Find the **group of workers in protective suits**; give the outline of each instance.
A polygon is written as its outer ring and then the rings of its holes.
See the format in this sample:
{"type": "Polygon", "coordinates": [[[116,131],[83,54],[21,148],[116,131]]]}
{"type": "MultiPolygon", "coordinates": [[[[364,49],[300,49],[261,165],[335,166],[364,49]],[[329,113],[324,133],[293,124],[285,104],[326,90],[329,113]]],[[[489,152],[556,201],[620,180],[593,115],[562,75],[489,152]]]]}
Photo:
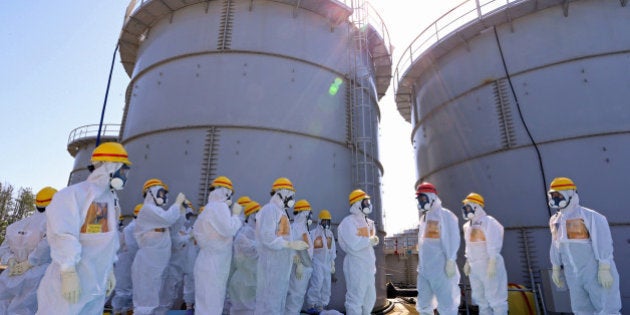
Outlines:
{"type": "MultiPolygon", "coordinates": [[[[597,314],[620,314],[621,304],[618,273],[613,258],[613,244],[609,226],[605,217],[593,210],[580,206],[577,188],[570,178],[558,177],[551,182],[548,197],[549,206],[558,211],[549,221],[552,238],[550,249],[553,282],[559,287],[568,286],[572,310],[576,315],[597,314]]],[[[433,314],[436,308],[441,315],[457,315],[461,295],[459,286],[460,274],[455,261],[460,243],[460,234],[457,217],[449,210],[443,207],[435,186],[427,181],[417,186],[416,195],[420,217],[418,236],[418,253],[419,257],[417,281],[418,294],[416,308],[421,315],[433,314]]],[[[506,268],[500,253],[503,241],[503,226],[485,211],[485,200],[480,194],[472,192],[463,199],[462,216],[466,222],[463,226],[466,259],[463,270],[470,280],[472,300],[479,308],[479,314],[508,314],[506,268]]]]}
{"type": "MultiPolygon", "coordinates": [[[[336,244],[331,228],[331,213],[323,209],[319,214],[319,224],[311,230],[312,208],[306,199],[295,201],[295,189],[289,179],[281,177],[273,183],[269,202],[263,206],[243,196],[232,206],[234,188],[230,178],[219,176],[210,184],[207,204],[201,208],[195,221],[191,204],[181,192],[168,208],[168,186],[159,179],[147,179],[142,189],[143,203],[135,206],[133,222],[117,230],[121,211],[116,191],[124,188],[131,163],[123,146],[109,141],[98,146],[92,153],[93,170],[86,180],[58,191],[48,186],[36,194],[36,213],[7,227],[5,240],[0,247],[0,263],[9,266],[0,276],[0,314],[101,314],[106,300],[116,290],[111,304],[119,314],[133,309],[134,314],[163,314],[174,306],[174,298],[181,292],[188,308],[195,307],[197,314],[223,314],[224,308],[232,314],[299,314],[305,305],[308,313],[323,314],[330,300],[331,274],[335,273],[336,244]],[[293,223],[288,217],[293,207],[293,223]]],[[[548,194],[549,206],[559,211],[550,219],[552,279],[559,288],[568,285],[573,312],[577,314],[620,314],[619,276],[614,262],[612,240],[606,217],[594,211],[580,206],[576,186],[569,178],[559,177],[552,181],[548,194]]],[[[460,243],[460,234],[456,216],[442,205],[435,185],[424,182],[415,189],[420,217],[418,235],[418,297],[416,307],[420,314],[457,314],[460,298],[458,266],[455,261],[460,243]]],[[[484,197],[471,192],[462,202],[466,261],[462,270],[470,278],[473,302],[479,306],[480,314],[507,314],[507,275],[502,255],[503,227],[496,219],[486,214],[484,197]]],[[[379,242],[374,223],[368,216],[372,211],[369,195],[358,189],[349,194],[349,214],[338,225],[338,242],[345,255],[343,269],[347,289],[345,299],[346,314],[370,314],[376,301],[374,248],[379,242]]]]}
{"type": "Polygon", "coordinates": [[[134,208],[134,218],[127,226],[123,226],[120,205],[116,191],[124,188],[131,163],[123,146],[117,143],[107,142],[93,150],[91,172],[86,180],[58,191],[47,186],[37,194],[36,206],[39,212],[7,227],[5,241],[0,248],[0,262],[9,266],[0,276],[0,314],[101,314],[107,299],[116,291],[110,302],[117,313],[164,314],[173,307],[174,299],[181,292],[188,308],[195,306],[197,314],[221,314],[227,304],[232,314],[267,314],[274,313],[299,314],[306,298],[312,309],[319,314],[330,300],[330,280],[336,254],[334,237],[330,229],[332,219],[327,209],[320,212],[320,224],[312,230],[307,229],[312,222],[310,204],[305,200],[298,201],[292,225],[287,212],[294,204],[295,189],[287,178],[279,178],[273,183],[270,202],[262,207],[247,197],[240,198],[238,203],[231,205],[234,189],[229,178],[219,175],[209,187],[208,203],[196,214],[184,194],[180,193],[168,208],[168,186],[157,178],[147,180],[141,189],[144,202],[134,208]]]}

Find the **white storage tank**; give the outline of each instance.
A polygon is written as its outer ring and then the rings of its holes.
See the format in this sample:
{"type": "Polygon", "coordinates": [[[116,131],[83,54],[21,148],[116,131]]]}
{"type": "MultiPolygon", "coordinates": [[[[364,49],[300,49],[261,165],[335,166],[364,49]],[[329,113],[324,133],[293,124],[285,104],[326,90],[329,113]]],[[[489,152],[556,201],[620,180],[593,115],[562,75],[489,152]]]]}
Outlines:
{"type": "MultiPolygon", "coordinates": [[[[197,207],[206,203],[208,185],[216,176],[223,175],[233,180],[236,197],[246,195],[263,204],[269,201],[272,182],[279,177],[288,177],[297,189],[296,198],[310,200],[315,217],[321,209],[331,210],[334,227],[348,214],[348,195],[354,188],[362,188],[371,195],[375,210],[371,216],[377,223],[380,235],[384,236],[381,213],[380,180],[383,170],[378,158],[377,136],[379,115],[378,102],[389,86],[392,65],[388,37],[381,19],[368,21],[368,6],[352,9],[341,2],[332,0],[274,1],[225,0],[217,1],[184,0],[148,0],[130,7],[119,41],[121,59],[130,78],[120,136],[133,163],[131,175],[126,189],[119,194],[126,213],[131,212],[133,205],[142,201],[141,190],[143,182],[150,178],[159,178],[169,185],[172,199],[181,190],[197,207]]],[[[337,272],[330,307],[343,310],[345,287],[342,272],[337,272]]],[[[377,309],[386,306],[384,274],[380,266],[377,277],[378,295],[377,309]]],[[[336,269],[342,271],[343,252],[339,249],[336,269]]],[[[383,260],[382,249],[378,247],[377,264],[383,260]]]]}
{"type": "MultiPolygon", "coordinates": [[[[445,206],[460,214],[461,201],[471,190],[485,196],[488,213],[496,217],[506,228],[503,252],[510,282],[522,283],[531,288],[550,286],[540,277],[551,265],[549,258],[550,235],[548,221],[553,212],[547,207],[546,192],[552,179],[561,176],[570,177],[577,185],[582,205],[597,210],[608,218],[615,247],[615,259],[621,278],[630,277],[629,218],[625,202],[627,177],[630,172],[630,93],[630,9],[625,1],[610,0],[548,1],[465,1],[431,25],[409,46],[399,61],[394,78],[397,106],[402,116],[413,125],[411,140],[415,151],[418,182],[425,180],[435,183],[445,206]]],[[[630,282],[622,281],[620,286],[624,309],[630,309],[630,282]]]]}

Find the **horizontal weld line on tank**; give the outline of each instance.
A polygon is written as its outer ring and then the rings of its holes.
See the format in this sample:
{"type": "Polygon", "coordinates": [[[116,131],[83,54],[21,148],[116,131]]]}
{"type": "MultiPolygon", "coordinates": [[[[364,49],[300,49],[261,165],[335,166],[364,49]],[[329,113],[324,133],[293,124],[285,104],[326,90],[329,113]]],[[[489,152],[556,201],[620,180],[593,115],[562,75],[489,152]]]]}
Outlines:
{"type": "Polygon", "coordinates": [[[176,60],[183,59],[196,56],[209,55],[238,54],[253,55],[270,56],[282,59],[287,59],[316,67],[317,68],[323,69],[336,75],[348,79],[344,74],[335,69],[319,64],[315,62],[287,55],[276,53],[245,50],[232,50],[212,51],[206,51],[184,54],[179,55],[161,60],[152,64],[138,73],[131,79],[130,84],[131,85],[139,78],[153,69],[176,60]]]}
{"type": "MultiPolygon", "coordinates": [[[[225,51],[207,51],[180,55],[159,61],[142,70],[130,80],[125,93],[125,106],[123,112],[123,121],[126,120],[130,99],[132,96],[133,87],[138,79],[148,72],[160,66],[176,60],[195,56],[221,54],[251,54],[269,56],[296,61],[329,71],[336,76],[345,78],[349,84],[351,80],[344,74],[334,69],[306,60],[286,55],[274,53],[262,52],[243,50],[227,50],[225,51]]],[[[375,108],[380,121],[381,114],[377,97],[379,96],[367,93],[372,104],[376,104],[375,108]]],[[[125,126],[124,123],[121,127],[120,134],[124,133],[125,126]]],[[[366,87],[366,91],[370,91],[369,87],[366,87]]]]}
{"type": "MultiPolygon", "coordinates": [[[[415,125],[411,133],[411,143],[413,143],[414,135],[423,123],[423,122],[448,105],[451,104],[464,96],[491,84],[496,81],[506,79],[505,75],[494,79],[492,82],[488,83],[484,82],[465,91],[452,98],[451,98],[440,104],[424,115],[415,125]]],[[[549,67],[561,65],[567,63],[588,59],[606,56],[630,54],[630,50],[623,50],[621,51],[609,52],[582,56],[542,65],[517,72],[512,73],[509,75],[513,78],[516,76],[524,74],[549,67]]],[[[413,104],[413,97],[415,93],[412,93],[410,99],[410,103],[413,104]]]]}
{"type": "MultiPolygon", "coordinates": [[[[121,141],[121,144],[125,145],[129,142],[149,135],[153,135],[171,131],[197,129],[205,129],[212,127],[223,129],[245,129],[275,132],[297,135],[320,140],[335,144],[343,147],[347,149],[351,149],[351,145],[346,142],[337,141],[329,138],[321,137],[305,133],[286,130],[273,128],[249,126],[218,125],[217,125],[187,125],[187,126],[167,128],[136,134],[121,141]]],[[[377,166],[382,173],[384,173],[383,167],[380,161],[373,156],[364,152],[365,151],[359,149],[358,154],[366,154],[377,166]]]]}
{"type": "MultiPolygon", "coordinates": [[[[428,177],[438,172],[440,172],[449,168],[463,164],[468,162],[474,160],[487,157],[493,155],[499,154],[513,150],[528,148],[534,146],[531,144],[527,144],[504,149],[496,150],[485,153],[452,163],[436,169],[422,175],[422,179],[428,177]]],[[[545,145],[554,143],[558,142],[567,141],[577,140],[589,138],[617,135],[621,135],[630,134],[630,130],[626,131],[622,131],[608,132],[570,137],[561,138],[547,141],[537,142],[537,145],[545,145]]]]}

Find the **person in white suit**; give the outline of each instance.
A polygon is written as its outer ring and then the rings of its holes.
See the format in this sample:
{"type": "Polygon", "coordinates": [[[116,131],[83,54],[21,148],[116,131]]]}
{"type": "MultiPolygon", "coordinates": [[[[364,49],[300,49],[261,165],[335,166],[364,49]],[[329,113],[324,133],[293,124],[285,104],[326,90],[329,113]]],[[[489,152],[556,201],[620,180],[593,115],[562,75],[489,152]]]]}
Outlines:
{"type": "Polygon", "coordinates": [[[339,245],[346,254],[343,264],[343,270],[347,287],[345,305],[346,315],[370,315],[376,301],[376,291],[375,284],[376,264],[375,255],[373,247],[378,245],[379,241],[373,221],[366,216],[372,212],[372,207],[369,196],[362,190],[358,189],[351,192],[349,196],[350,214],[343,219],[338,227],[339,245]]]}
{"type": "Polygon", "coordinates": [[[123,146],[114,142],[106,142],[95,148],[91,157],[93,170],[85,181],[67,187],[57,192],[46,210],[47,231],[46,236],[50,246],[52,262],[48,267],[37,291],[38,307],[37,314],[93,315],[102,313],[106,297],[110,295],[116,284],[113,267],[119,245],[119,237],[117,229],[117,219],[120,214],[120,207],[116,191],[124,188],[131,163],[123,146]]]}
{"type": "Polygon", "coordinates": [[[508,311],[507,294],[507,274],[503,258],[500,252],[502,248],[504,231],[503,227],[494,217],[487,215],[484,209],[485,199],[479,194],[472,192],[463,200],[462,215],[467,222],[463,225],[464,237],[466,245],[465,250],[466,262],[464,266],[464,272],[470,279],[473,303],[479,305],[479,314],[498,315],[506,315],[508,311]]]}
{"type": "Polygon", "coordinates": [[[132,276],[134,315],[144,315],[165,313],[165,310],[159,310],[160,304],[160,290],[162,286],[164,271],[169,262],[171,254],[171,242],[170,227],[184,218],[185,208],[183,204],[186,200],[184,194],[179,193],[174,203],[167,209],[162,208],[168,203],[168,186],[158,179],[152,178],[144,183],[142,191],[144,199],[143,206],[138,215],[134,235],[139,247],[132,265],[132,276]]]}
{"type": "Polygon", "coordinates": [[[550,218],[549,222],[552,238],[550,249],[550,258],[553,270],[552,277],[553,282],[559,287],[565,287],[564,278],[569,290],[572,311],[577,315],[594,314],[603,315],[620,314],[621,302],[619,287],[619,275],[613,258],[613,243],[609,225],[605,216],[593,210],[581,206],[576,186],[570,178],[564,177],[557,177],[551,182],[548,194],[549,207],[559,210],[556,214],[550,218]]]}
{"type": "Polygon", "coordinates": [[[232,246],[234,237],[242,225],[240,215],[243,209],[241,205],[235,203],[230,211],[229,205],[232,205],[232,198],[234,191],[233,185],[230,179],[224,176],[219,176],[213,180],[205,209],[198,217],[193,227],[193,234],[200,247],[200,251],[196,259],[194,267],[195,289],[195,309],[198,314],[222,314],[225,300],[232,258],[232,246]],[[207,277],[212,277],[210,281],[206,281],[207,277]]]}
{"type": "Polygon", "coordinates": [[[37,211],[32,215],[13,223],[6,228],[5,238],[0,248],[0,262],[9,266],[6,270],[0,274],[0,314],[30,315],[37,311],[37,288],[47,268],[51,261],[50,250],[46,237],[46,220],[45,209],[50,203],[57,190],[51,187],[46,187],[37,192],[35,203],[37,211]]]}
{"type": "Polygon", "coordinates": [[[315,228],[310,231],[311,236],[313,239],[313,271],[306,297],[306,302],[309,308],[307,313],[311,313],[319,314],[329,304],[331,293],[331,275],[335,273],[336,244],[334,236],[331,229],[331,222],[332,218],[330,212],[324,209],[318,214],[319,223],[315,228]]]}
{"type": "Polygon", "coordinates": [[[419,257],[417,281],[418,296],[416,306],[416,310],[422,315],[433,315],[435,307],[441,315],[457,315],[460,302],[460,292],[458,284],[460,279],[460,274],[455,261],[460,244],[460,232],[457,217],[449,210],[443,207],[434,185],[424,181],[417,187],[416,194],[420,216],[418,239],[418,253],[419,257]]]}

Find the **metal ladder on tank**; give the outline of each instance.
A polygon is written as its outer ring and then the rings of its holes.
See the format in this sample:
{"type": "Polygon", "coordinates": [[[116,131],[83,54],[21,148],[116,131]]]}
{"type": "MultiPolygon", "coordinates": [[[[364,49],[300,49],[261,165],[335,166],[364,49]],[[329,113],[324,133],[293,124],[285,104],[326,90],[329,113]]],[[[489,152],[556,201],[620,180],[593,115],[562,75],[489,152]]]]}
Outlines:
{"type": "Polygon", "coordinates": [[[353,9],[353,13],[350,18],[349,29],[350,39],[348,58],[349,63],[348,84],[350,123],[350,144],[353,156],[353,172],[352,176],[354,187],[363,189],[372,197],[372,201],[375,206],[381,205],[378,187],[379,183],[377,166],[375,161],[376,153],[376,146],[374,142],[377,135],[374,129],[374,116],[370,94],[370,61],[367,32],[368,22],[368,8],[365,0],[352,0],[351,5],[353,9]]]}

